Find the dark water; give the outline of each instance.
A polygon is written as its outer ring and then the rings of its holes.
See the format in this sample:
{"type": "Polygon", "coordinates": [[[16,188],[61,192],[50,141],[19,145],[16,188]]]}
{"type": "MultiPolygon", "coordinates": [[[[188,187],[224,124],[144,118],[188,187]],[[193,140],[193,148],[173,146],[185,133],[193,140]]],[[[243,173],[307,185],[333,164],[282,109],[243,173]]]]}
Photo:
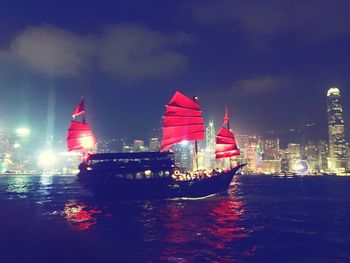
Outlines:
{"type": "Polygon", "coordinates": [[[194,201],[167,201],[119,202],[95,198],[77,182],[75,176],[0,176],[0,262],[180,262],[350,262],[350,177],[313,177],[281,178],[269,176],[237,176],[230,188],[229,195],[194,201]]]}

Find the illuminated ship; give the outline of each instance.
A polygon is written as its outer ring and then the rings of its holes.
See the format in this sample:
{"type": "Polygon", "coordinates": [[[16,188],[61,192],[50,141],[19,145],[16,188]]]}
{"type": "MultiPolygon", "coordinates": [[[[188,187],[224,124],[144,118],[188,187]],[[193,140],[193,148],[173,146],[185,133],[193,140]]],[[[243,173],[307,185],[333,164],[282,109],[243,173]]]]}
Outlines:
{"type": "MultiPolygon", "coordinates": [[[[239,165],[223,170],[180,172],[174,161],[174,153],[166,149],[183,141],[194,141],[194,157],[197,161],[197,140],[204,140],[204,127],[202,113],[198,103],[177,91],[167,106],[164,118],[162,145],[160,152],[108,153],[89,153],[95,147],[96,141],[90,128],[84,118],[82,122],[78,122],[74,119],[68,132],[67,143],[69,150],[83,150],[84,161],[79,166],[79,181],[89,189],[100,195],[121,199],[155,199],[178,198],[202,198],[216,194],[226,193],[234,175],[244,165],[239,165]]],[[[224,123],[216,137],[216,159],[240,155],[232,132],[224,126],[228,121],[227,111],[224,123]]],[[[75,117],[85,112],[82,101],[73,115],[75,117]]]]}

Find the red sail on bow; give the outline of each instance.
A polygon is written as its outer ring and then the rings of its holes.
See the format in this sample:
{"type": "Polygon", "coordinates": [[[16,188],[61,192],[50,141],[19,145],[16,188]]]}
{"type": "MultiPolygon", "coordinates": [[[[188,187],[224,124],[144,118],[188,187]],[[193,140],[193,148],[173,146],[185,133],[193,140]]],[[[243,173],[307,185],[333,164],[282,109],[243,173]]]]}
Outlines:
{"type": "Polygon", "coordinates": [[[222,126],[216,136],[216,147],[215,151],[216,159],[227,158],[234,156],[236,156],[240,154],[240,152],[237,146],[233,133],[226,128],[222,126]]]}
{"type": "Polygon", "coordinates": [[[163,134],[162,145],[162,150],[164,150],[168,147],[179,142],[187,140],[204,140],[204,127],[202,115],[199,104],[194,101],[181,93],[177,91],[170,101],[166,106],[166,110],[164,118],[163,134]]]}
{"type": "Polygon", "coordinates": [[[75,121],[71,121],[71,124],[67,134],[67,146],[69,151],[76,150],[90,150],[96,147],[96,140],[93,134],[91,129],[87,123],[83,123],[75,121]]]}

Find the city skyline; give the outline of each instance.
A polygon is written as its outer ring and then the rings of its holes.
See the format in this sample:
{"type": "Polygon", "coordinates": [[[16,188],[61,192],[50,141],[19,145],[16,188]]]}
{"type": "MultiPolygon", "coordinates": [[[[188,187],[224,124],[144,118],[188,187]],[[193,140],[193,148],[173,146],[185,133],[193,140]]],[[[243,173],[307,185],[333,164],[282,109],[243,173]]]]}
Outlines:
{"type": "Polygon", "coordinates": [[[338,86],[342,92],[345,122],[350,123],[346,102],[350,99],[349,57],[347,49],[350,43],[350,18],[343,12],[349,8],[349,2],[325,0],[296,3],[292,1],[282,1],[277,4],[273,1],[254,1],[249,5],[239,1],[201,1],[191,0],[171,3],[160,1],[144,2],[140,1],[108,2],[98,5],[84,2],[64,3],[53,1],[49,3],[24,2],[20,7],[10,2],[0,4],[0,23],[5,26],[0,27],[0,87],[1,93],[0,116],[0,129],[10,131],[20,126],[30,126],[34,136],[40,132],[40,137],[48,137],[53,132],[56,138],[64,138],[71,112],[82,96],[86,97],[88,120],[98,137],[126,137],[139,138],[159,128],[165,104],[176,89],[190,96],[198,94],[206,123],[221,119],[225,105],[229,106],[234,131],[246,134],[254,134],[266,131],[301,127],[309,123],[315,123],[322,128],[316,130],[318,138],[327,135],[327,119],[322,113],[326,111],[324,95],[331,86],[338,86]]]}
{"type": "MultiPolygon", "coordinates": [[[[233,121],[233,129],[239,134],[244,134],[260,136],[267,138],[277,138],[281,139],[283,143],[287,144],[289,142],[299,142],[302,140],[309,140],[313,141],[323,139],[327,139],[328,133],[327,115],[323,114],[321,117],[324,121],[321,123],[316,123],[311,120],[299,123],[295,126],[289,125],[282,127],[278,124],[274,127],[270,127],[270,129],[253,131],[244,131],[240,124],[233,121]]],[[[22,122],[18,122],[19,124],[10,129],[8,126],[0,127],[0,132],[10,134],[15,134],[20,129],[28,129],[32,138],[38,141],[44,142],[51,139],[56,140],[64,140],[66,136],[66,131],[68,127],[64,127],[53,133],[51,138],[43,136],[45,132],[41,128],[41,134],[36,129],[32,129],[33,125],[29,122],[26,122],[24,126],[22,122]]],[[[141,139],[145,140],[151,137],[161,137],[161,120],[162,116],[160,116],[159,125],[158,129],[154,127],[147,131],[140,129],[138,135],[131,136],[123,135],[118,136],[99,133],[98,127],[94,132],[98,134],[100,139],[122,139],[124,138],[128,140],[141,139]]],[[[216,129],[220,128],[222,116],[220,116],[214,120],[213,119],[205,120],[206,125],[212,122],[216,129]]],[[[345,134],[346,140],[349,136],[349,130],[345,128],[345,134]]],[[[348,116],[345,111],[344,117],[345,123],[348,116]]],[[[326,99],[323,108],[327,110],[326,99]]],[[[89,120],[92,124],[93,128],[96,128],[93,121],[89,120]]],[[[334,89],[338,87],[330,87],[334,89]]],[[[55,115],[52,119],[56,119],[55,115]]],[[[341,103],[343,100],[341,97],[341,103]]],[[[88,108],[86,112],[89,112],[88,108]]]]}
{"type": "MultiPolygon", "coordinates": [[[[249,135],[235,133],[232,138],[238,146],[239,156],[235,156],[231,162],[243,163],[247,165],[242,169],[246,173],[259,174],[296,173],[318,175],[325,173],[332,173],[340,175],[348,174],[350,170],[350,147],[345,138],[345,126],[343,114],[343,107],[341,101],[341,91],[336,87],[331,87],[327,92],[328,140],[311,140],[307,134],[307,130],[290,129],[288,132],[296,133],[298,136],[291,140],[282,142],[281,138],[274,132],[270,132],[269,136],[249,135]]],[[[35,173],[43,167],[48,168],[50,163],[51,172],[68,173],[75,170],[75,162],[79,160],[80,153],[74,152],[67,152],[65,140],[42,141],[38,144],[31,139],[31,131],[25,128],[18,128],[14,134],[0,133],[0,173],[5,171],[35,173]],[[53,165],[60,162],[61,166],[53,165]]],[[[92,149],[90,140],[85,146],[94,152],[104,153],[123,152],[135,152],[160,151],[164,141],[154,134],[147,141],[137,138],[132,141],[128,138],[98,138],[92,149]]],[[[204,140],[198,142],[198,158],[195,165],[200,169],[210,170],[228,166],[228,162],[216,160],[216,156],[217,130],[212,120],[207,126],[204,140]]],[[[190,169],[194,166],[193,151],[193,143],[183,140],[170,148],[174,153],[176,163],[180,169],[190,169]]],[[[73,113],[77,115],[84,113],[83,99],[73,113]]],[[[318,126],[314,124],[306,124],[310,134],[318,126]]],[[[223,119],[228,120],[228,115],[223,119]]],[[[73,147],[71,143],[69,150],[73,147]]]]}

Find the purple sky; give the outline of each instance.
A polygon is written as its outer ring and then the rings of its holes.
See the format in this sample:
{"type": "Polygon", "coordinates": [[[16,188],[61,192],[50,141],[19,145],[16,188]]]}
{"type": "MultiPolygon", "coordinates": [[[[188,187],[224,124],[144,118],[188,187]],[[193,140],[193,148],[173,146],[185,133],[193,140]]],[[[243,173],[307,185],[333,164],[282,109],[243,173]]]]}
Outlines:
{"type": "Polygon", "coordinates": [[[0,130],[11,130],[20,125],[29,125],[36,134],[45,135],[48,130],[54,130],[56,138],[64,138],[71,114],[81,97],[85,95],[89,121],[97,136],[130,137],[148,138],[154,129],[159,129],[164,106],[177,89],[190,96],[195,94],[199,96],[206,121],[213,118],[218,126],[223,118],[225,104],[229,106],[233,130],[242,133],[258,133],[270,130],[283,130],[292,127],[301,127],[310,122],[317,123],[319,137],[326,135],[326,90],[334,84],[341,89],[346,122],[350,124],[350,111],[348,107],[350,96],[350,2],[345,0],[265,1],[194,0],[182,1],[149,0],[145,1],[72,1],[25,1],[0,1],[0,130]]]}

